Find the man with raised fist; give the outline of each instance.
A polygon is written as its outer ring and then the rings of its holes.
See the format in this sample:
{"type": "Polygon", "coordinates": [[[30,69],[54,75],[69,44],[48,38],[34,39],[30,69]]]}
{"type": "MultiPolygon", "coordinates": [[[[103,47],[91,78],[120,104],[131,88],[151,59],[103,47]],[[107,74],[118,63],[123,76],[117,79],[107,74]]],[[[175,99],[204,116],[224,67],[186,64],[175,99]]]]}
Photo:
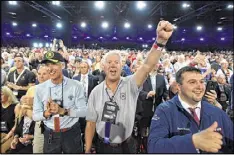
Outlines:
{"type": "Polygon", "coordinates": [[[135,153],[137,152],[135,140],[131,136],[133,129],[136,109],[137,101],[138,96],[142,86],[148,75],[158,62],[166,44],[168,40],[172,34],[173,30],[172,24],[167,21],[160,21],[158,25],[156,33],[157,37],[156,41],[150,51],[144,63],[134,74],[126,77],[121,77],[122,64],[121,57],[120,53],[116,51],[111,51],[106,54],[103,61],[104,69],[106,76],[105,80],[93,89],[89,97],[88,104],[88,110],[86,118],[87,121],[85,135],[85,152],[90,153],[95,130],[96,129],[98,139],[96,146],[96,153],[135,153]]]}
{"type": "Polygon", "coordinates": [[[187,66],[180,69],[176,74],[176,81],[178,84],[178,95],[175,96],[170,100],[159,105],[156,110],[151,122],[150,133],[148,140],[148,153],[233,153],[233,124],[227,114],[219,108],[202,99],[204,95],[205,91],[204,77],[202,75],[200,70],[196,68],[187,66]]]}

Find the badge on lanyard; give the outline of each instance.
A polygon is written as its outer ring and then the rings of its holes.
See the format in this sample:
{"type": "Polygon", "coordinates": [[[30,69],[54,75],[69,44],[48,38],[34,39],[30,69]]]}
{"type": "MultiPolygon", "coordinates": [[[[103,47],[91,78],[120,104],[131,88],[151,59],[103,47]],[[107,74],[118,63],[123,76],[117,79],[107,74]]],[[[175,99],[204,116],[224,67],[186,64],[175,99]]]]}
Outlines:
{"type": "Polygon", "coordinates": [[[116,102],[107,101],[106,103],[105,101],[105,103],[102,115],[102,121],[105,122],[110,122],[111,124],[115,124],[118,110],[119,110],[119,107],[116,102]]]}

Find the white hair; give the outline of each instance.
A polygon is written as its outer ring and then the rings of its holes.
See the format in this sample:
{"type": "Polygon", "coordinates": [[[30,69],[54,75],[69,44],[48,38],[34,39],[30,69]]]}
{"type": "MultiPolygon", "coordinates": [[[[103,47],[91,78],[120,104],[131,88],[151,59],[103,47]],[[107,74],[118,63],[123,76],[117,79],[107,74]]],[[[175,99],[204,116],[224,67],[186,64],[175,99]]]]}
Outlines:
{"type": "Polygon", "coordinates": [[[122,62],[122,58],[119,51],[115,50],[111,50],[113,51],[110,51],[104,55],[102,63],[105,64],[107,61],[107,57],[111,56],[112,55],[117,55],[119,57],[120,61],[121,64],[122,62]]]}

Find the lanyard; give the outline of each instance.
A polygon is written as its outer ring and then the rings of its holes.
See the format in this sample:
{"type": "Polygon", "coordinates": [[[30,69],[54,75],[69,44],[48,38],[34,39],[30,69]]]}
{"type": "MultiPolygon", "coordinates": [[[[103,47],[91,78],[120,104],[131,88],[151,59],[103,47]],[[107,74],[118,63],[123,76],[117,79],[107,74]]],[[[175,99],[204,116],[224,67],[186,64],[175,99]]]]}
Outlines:
{"type": "Polygon", "coordinates": [[[115,96],[120,85],[122,81],[123,80],[121,80],[118,85],[115,91],[113,96],[111,98],[107,90],[107,88],[105,89],[108,96],[111,102],[113,102],[113,100],[115,96]]]}
{"type": "MultiPolygon", "coordinates": [[[[63,80],[62,82],[62,98],[61,105],[60,105],[63,109],[63,80]]],[[[50,89],[49,94],[51,98],[51,86],[50,89]]]]}
{"type": "MultiPolygon", "coordinates": [[[[105,134],[104,143],[109,144],[110,142],[110,138],[108,137],[110,137],[111,123],[110,122],[106,122],[105,125],[105,134]]],[[[120,85],[122,81],[123,80],[121,80],[118,85],[113,96],[111,98],[107,90],[107,88],[105,89],[108,96],[110,100],[110,102],[114,103],[113,102],[113,100],[120,85]]],[[[114,102],[115,104],[117,103],[115,102],[114,102]]]]}
{"type": "Polygon", "coordinates": [[[17,69],[14,73],[14,83],[16,84],[25,71],[25,68],[16,79],[16,75],[17,69]]]}

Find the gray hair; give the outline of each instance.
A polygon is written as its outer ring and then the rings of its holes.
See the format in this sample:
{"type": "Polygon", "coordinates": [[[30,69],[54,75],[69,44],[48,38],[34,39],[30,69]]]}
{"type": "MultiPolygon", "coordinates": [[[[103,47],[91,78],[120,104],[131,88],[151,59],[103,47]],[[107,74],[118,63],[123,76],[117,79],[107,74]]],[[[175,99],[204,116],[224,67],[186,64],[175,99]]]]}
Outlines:
{"type": "Polygon", "coordinates": [[[105,64],[107,61],[107,57],[111,56],[112,55],[117,55],[118,56],[120,60],[120,64],[122,64],[122,58],[120,52],[116,50],[112,50],[114,51],[111,51],[107,53],[104,55],[102,63],[105,64]]]}

